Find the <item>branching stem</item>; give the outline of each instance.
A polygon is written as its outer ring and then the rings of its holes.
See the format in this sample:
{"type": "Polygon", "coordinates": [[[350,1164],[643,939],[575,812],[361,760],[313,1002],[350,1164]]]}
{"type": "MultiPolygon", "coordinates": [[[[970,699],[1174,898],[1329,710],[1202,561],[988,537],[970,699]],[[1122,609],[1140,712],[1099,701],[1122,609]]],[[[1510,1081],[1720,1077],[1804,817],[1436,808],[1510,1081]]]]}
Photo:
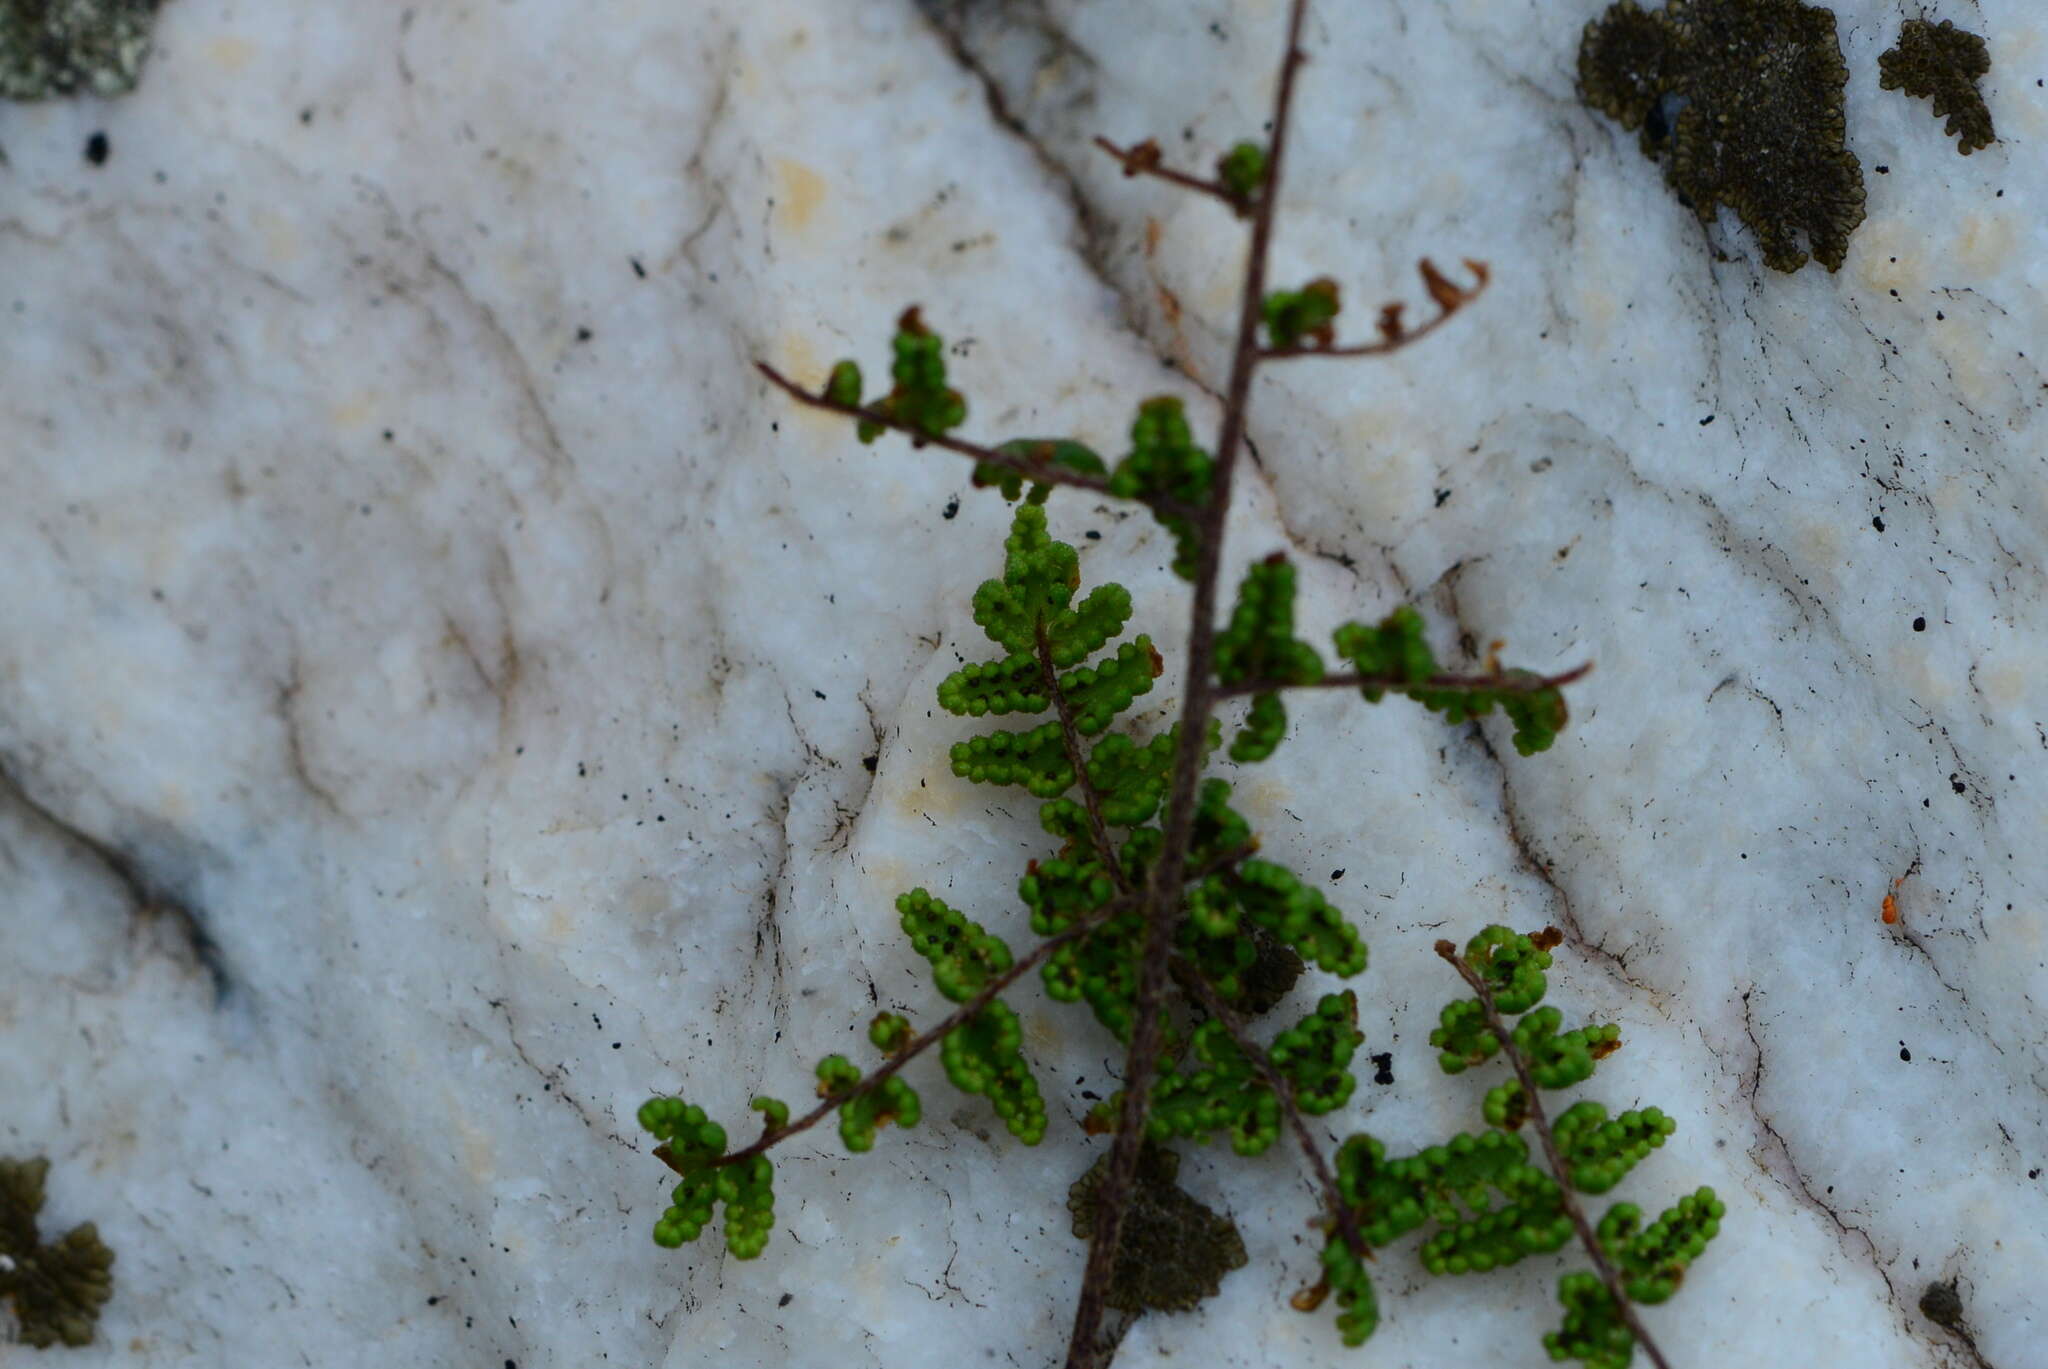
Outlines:
{"type": "MultiPolygon", "coordinates": [[[[866,407],[839,403],[800,385],[766,362],[756,360],[753,364],[762,375],[799,402],[809,407],[874,424],[908,435],[915,445],[932,445],[982,463],[1009,469],[1035,482],[1087,490],[1106,497],[1111,497],[1107,478],[991,448],[938,433],[932,433],[866,407]]],[[[1164,515],[1199,520],[1201,512],[1179,501],[1162,496],[1137,499],[1164,515]]]]}
{"type": "Polygon", "coordinates": [[[1468,259],[1464,263],[1477,282],[1470,288],[1454,285],[1426,258],[1418,265],[1427,289],[1438,308],[1438,313],[1424,324],[1409,329],[1402,321],[1403,306],[1396,302],[1382,306],[1378,322],[1379,339],[1370,343],[1347,344],[1326,344],[1313,340],[1292,345],[1261,347],[1259,354],[1262,360],[1280,360],[1318,357],[1333,358],[1357,358],[1385,356],[1418,342],[1446,323],[1455,313],[1484,290],[1490,278],[1486,264],[1468,259]]]}
{"type": "Polygon", "coordinates": [[[1219,180],[1198,177],[1166,167],[1161,160],[1161,152],[1156,142],[1149,139],[1126,148],[1120,147],[1108,138],[1098,135],[1092,141],[1120,162],[1127,177],[1147,175],[1196,192],[1212,196],[1222,201],[1238,216],[1243,217],[1253,210],[1255,202],[1237,194],[1219,180]]]}
{"type": "MultiPolygon", "coordinates": [[[[770,1126],[751,1146],[704,1161],[704,1166],[715,1167],[741,1163],[814,1126],[837,1109],[873,1090],[920,1054],[975,1017],[1014,982],[1046,959],[1058,947],[1088,932],[1131,904],[1131,898],[1112,900],[1041,943],[984,986],[982,990],[932,1028],[908,1041],[892,1058],[845,1091],[833,1094],[802,1116],[780,1128],[770,1126]]],[[[653,1153],[679,1175],[692,1172],[662,1144],[653,1153]]]]}
{"type": "Polygon", "coordinates": [[[1095,1229],[1067,1349],[1066,1369],[1093,1369],[1101,1363],[1099,1332],[1151,1100],[1170,957],[1210,715],[1215,705],[1214,670],[1217,584],[1233,474],[1243,437],[1250,387],[1259,359],[1258,331],[1296,77],[1304,58],[1300,45],[1308,0],[1292,0],[1279,70],[1265,182],[1255,204],[1232,364],[1226,390],[1208,501],[1194,521],[1198,547],[1185,683],[1162,851],[1146,891],[1146,936],[1136,995],[1136,1011],[1123,1078],[1124,1103],[1100,1194],[1095,1229]]]}
{"type": "MultiPolygon", "coordinates": [[[[1040,943],[933,1028],[911,1039],[889,1060],[848,1089],[821,1102],[809,1112],[780,1128],[770,1127],[750,1146],[701,1162],[707,1168],[741,1163],[816,1125],[839,1107],[870,1092],[923,1052],[972,1019],[1005,990],[1064,944],[1088,933],[1137,904],[1142,895],[1132,894],[1115,898],[1040,943]]],[[[1199,879],[1229,868],[1257,849],[1255,842],[1215,857],[1187,875],[1191,879],[1199,879]]],[[[653,1154],[680,1175],[693,1173],[664,1145],[657,1146],[653,1154]]]]}
{"type": "Polygon", "coordinates": [[[1057,713],[1068,763],[1075,775],[1090,826],[1090,834],[1100,858],[1120,893],[1128,896],[1132,891],[1110,839],[1106,823],[1101,812],[1100,795],[1087,771],[1087,760],[1069,701],[1061,685],[1044,624],[1041,620],[1035,627],[1035,647],[1045,686],[1057,713]]]}
{"type": "Polygon", "coordinates": [[[1533,1127],[1547,1163],[1557,1183],[1562,1206],[1627,1329],[1647,1355],[1655,1369],[1670,1369],[1669,1363],[1648,1333],[1570,1183],[1569,1171],[1559,1153],[1533,1074],[1504,1022],[1485,979],[1461,956],[1452,940],[1436,941],[1435,952],[1454,968],[1476,995],[1487,1025],[1517,1076],[1526,1104],[1526,1121],[1533,1127]]]}
{"type": "Polygon", "coordinates": [[[1223,1026],[1240,1051],[1250,1060],[1275,1096],[1323,1193],[1324,1203],[1344,1240],[1361,1260],[1373,1259],[1371,1250],[1357,1224],[1356,1215],[1344,1201],[1334,1175],[1296,1100],[1292,1084],[1273,1064],[1269,1055],[1247,1032],[1243,1019],[1225,1002],[1195,965],[1175,956],[1176,976],[1223,1026]]]}
{"type": "MultiPolygon", "coordinates": [[[[1095,844],[1120,893],[1116,898],[1033,949],[937,1026],[907,1043],[888,1063],[785,1127],[768,1129],[752,1146],[708,1162],[729,1165],[750,1159],[883,1083],[910,1060],[976,1016],[1003,990],[1059,947],[1133,906],[1142,909],[1145,929],[1116,1133],[1099,1192],[1094,1232],[1066,1352],[1065,1369],[1100,1369],[1113,1349],[1101,1344],[1101,1324],[1151,1104],[1161,1042],[1162,1015],[1172,979],[1178,977],[1224,1026],[1276,1095],[1320,1186],[1337,1231],[1362,1259],[1372,1255],[1285,1078],[1206,979],[1172,954],[1186,880],[1227,868],[1252,847],[1211,860],[1190,873],[1188,859],[1210,720],[1220,699],[1293,686],[1261,681],[1220,686],[1215,679],[1218,593],[1224,535],[1234,474],[1244,445],[1250,387],[1260,362],[1298,357],[1382,355],[1419,340],[1440,326],[1487,283],[1484,265],[1466,262],[1479,283],[1469,288],[1453,285],[1426,260],[1419,269],[1439,314],[1418,328],[1404,328],[1398,303],[1381,308],[1377,342],[1351,345],[1262,346],[1267,273],[1308,2],[1290,0],[1262,182],[1252,194],[1166,167],[1152,139],[1125,148],[1099,136],[1095,141],[1132,175],[1148,175],[1220,200],[1251,225],[1234,346],[1224,393],[1207,498],[1199,507],[1163,495],[1140,499],[1163,518],[1185,520],[1194,536],[1195,559],[1186,670],[1160,851],[1143,887],[1135,890],[1114,854],[1070,705],[1061,688],[1042,626],[1035,647],[1095,844]]],[[[1037,482],[1111,496],[1107,478],[931,432],[870,408],[839,402],[804,388],[765,362],[755,362],[761,374],[803,405],[905,433],[915,445],[932,445],[1037,482]]],[[[1424,687],[1519,692],[1555,688],[1584,676],[1586,665],[1558,676],[1433,675],[1424,687]]],[[[1660,1369],[1669,1369],[1644,1335],[1576,1205],[1567,1205],[1628,1323],[1660,1369]]],[[[1406,679],[1353,674],[1320,680],[1324,687],[1406,689],[1406,679]]],[[[655,1153],[680,1173],[685,1167],[663,1147],[655,1153]]]]}
{"type": "Polygon", "coordinates": [[[1286,690],[1321,688],[1353,688],[1404,691],[1411,689],[1440,690],[1480,690],[1496,693],[1537,693],[1575,683],[1593,670],[1591,662],[1552,676],[1533,676],[1523,672],[1497,671],[1473,675],[1439,674],[1415,683],[1399,675],[1349,673],[1329,676],[1307,683],[1280,681],[1249,681],[1215,687],[1219,699],[1286,690]]]}

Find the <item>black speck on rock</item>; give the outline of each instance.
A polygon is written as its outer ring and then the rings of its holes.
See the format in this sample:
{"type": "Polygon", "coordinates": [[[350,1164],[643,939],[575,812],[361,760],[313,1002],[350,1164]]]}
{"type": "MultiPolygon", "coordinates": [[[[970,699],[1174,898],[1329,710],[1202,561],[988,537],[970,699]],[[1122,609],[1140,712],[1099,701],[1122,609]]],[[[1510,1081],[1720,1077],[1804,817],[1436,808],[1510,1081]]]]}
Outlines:
{"type": "Polygon", "coordinates": [[[104,131],[96,131],[88,137],[84,150],[84,155],[87,162],[95,167],[104,166],[110,155],[110,140],[104,131]]]}

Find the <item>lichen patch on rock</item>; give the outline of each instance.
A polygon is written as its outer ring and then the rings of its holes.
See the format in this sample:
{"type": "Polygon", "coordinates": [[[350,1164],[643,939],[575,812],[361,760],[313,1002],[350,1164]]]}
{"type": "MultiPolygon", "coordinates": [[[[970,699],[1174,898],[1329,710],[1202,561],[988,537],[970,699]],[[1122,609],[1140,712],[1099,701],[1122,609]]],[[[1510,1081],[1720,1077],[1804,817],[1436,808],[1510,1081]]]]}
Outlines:
{"type": "Polygon", "coordinates": [[[1904,21],[1896,45],[1879,56],[1880,86],[1886,90],[1902,90],[1910,97],[1932,99],[1934,117],[1946,119],[1945,133],[1959,138],[1958,152],[1964,156],[1995,141],[1992,117],[1977,83],[1991,68],[1987,44],[1981,36],[1958,28],[1948,19],[1934,25],[1922,18],[1904,21]]]}
{"type": "Polygon", "coordinates": [[[159,0],[0,0],[0,98],[28,101],[82,94],[106,97],[124,94],[135,87],[150,48],[150,32],[159,0]]]}
{"type": "Polygon", "coordinates": [[[1847,78],[1832,12],[1797,0],[1672,0],[1660,10],[1646,11],[1632,0],[1620,0],[1584,29],[1577,67],[1580,100],[1640,133],[1643,154],[1660,163],[1677,195],[1706,223],[1726,204],[1758,239],[1767,266],[1790,273],[1813,257],[1833,272],[1845,261],[1848,239],[1866,215],[1860,163],[1846,147],[1843,93],[1847,78]]]}

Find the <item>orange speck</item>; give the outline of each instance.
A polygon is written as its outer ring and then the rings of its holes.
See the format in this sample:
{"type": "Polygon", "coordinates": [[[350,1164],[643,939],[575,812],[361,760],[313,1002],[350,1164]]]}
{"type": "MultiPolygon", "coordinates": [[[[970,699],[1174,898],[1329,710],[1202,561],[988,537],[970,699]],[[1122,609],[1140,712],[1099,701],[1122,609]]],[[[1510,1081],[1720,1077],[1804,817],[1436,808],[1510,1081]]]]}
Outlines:
{"type": "Polygon", "coordinates": [[[1896,890],[1905,882],[1906,876],[1900,876],[1892,882],[1891,890],[1886,893],[1882,902],[1882,921],[1887,925],[1895,924],[1901,919],[1896,897],[1896,890]]]}

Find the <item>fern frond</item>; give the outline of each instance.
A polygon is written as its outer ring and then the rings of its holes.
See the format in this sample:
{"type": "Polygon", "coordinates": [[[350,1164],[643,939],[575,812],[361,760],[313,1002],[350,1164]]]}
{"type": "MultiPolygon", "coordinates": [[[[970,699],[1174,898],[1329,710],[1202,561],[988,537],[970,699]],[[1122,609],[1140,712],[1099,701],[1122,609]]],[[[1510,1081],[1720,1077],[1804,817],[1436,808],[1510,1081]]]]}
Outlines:
{"type": "MultiPolygon", "coordinates": [[[[1247,570],[1230,623],[1219,633],[1216,642],[1217,680],[1225,686],[1255,682],[1295,685],[1313,684],[1323,678],[1323,662],[1314,648],[1294,636],[1295,572],[1285,556],[1277,553],[1247,570]]],[[[1243,763],[1267,759],[1285,733],[1286,711],[1278,693],[1270,690],[1254,695],[1249,716],[1231,744],[1230,758],[1243,763]]]]}
{"type": "Polygon", "coordinates": [[[1569,714],[1560,688],[1529,688],[1543,678],[1527,671],[1505,671],[1500,679],[1515,687],[1461,686],[1431,686],[1428,681],[1439,673],[1436,658],[1426,642],[1420,613],[1403,605],[1374,628],[1350,621],[1337,628],[1333,638],[1338,655],[1350,661],[1359,673],[1375,680],[1388,679],[1393,683],[1363,685],[1360,692],[1368,702],[1378,702],[1389,690],[1406,695],[1454,724],[1489,714],[1497,704],[1514,726],[1513,742],[1519,754],[1531,755],[1548,749],[1567,723],[1569,714]]]}

